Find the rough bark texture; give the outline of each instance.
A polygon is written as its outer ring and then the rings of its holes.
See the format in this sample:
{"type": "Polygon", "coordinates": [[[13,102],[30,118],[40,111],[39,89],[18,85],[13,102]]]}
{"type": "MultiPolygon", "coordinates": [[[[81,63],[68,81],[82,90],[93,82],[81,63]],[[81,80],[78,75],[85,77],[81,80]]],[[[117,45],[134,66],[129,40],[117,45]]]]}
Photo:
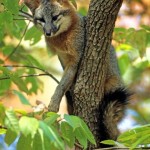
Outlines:
{"type": "MultiPolygon", "coordinates": [[[[73,96],[74,106],[74,115],[81,116],[79,117],[83,118],[90,128],[96,139],[97,143],[97,148],[100,147],[100,142],[101,138],[99,126],[101,120],[99,118],[99,105],[104,95],[104,87],[106,79],[108,68],[109,61],[108,63],[108,61],[110,45],[111,45],[112,34],[114,27],[115,21],[119,10],[123,0],[91,0],[91,1],[87,18],[86,29],[86,38],[87,36],[83,59],[81,60],[81,64],[79,68],[75,86],[74,87],[73,96]]],[[[89,148],[90,149],[94,148],[94,146],[90,145],[89,148]]]]}

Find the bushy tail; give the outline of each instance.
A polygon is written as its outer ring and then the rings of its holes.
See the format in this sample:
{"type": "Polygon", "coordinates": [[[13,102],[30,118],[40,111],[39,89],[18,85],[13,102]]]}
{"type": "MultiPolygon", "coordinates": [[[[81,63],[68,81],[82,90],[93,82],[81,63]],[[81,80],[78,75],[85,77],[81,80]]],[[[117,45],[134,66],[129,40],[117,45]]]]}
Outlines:
{"type": "MultiPolygon", "coordinates": [[[[129,97],[132,95],[124,88],[118,88],[113,92],[107,93],[104,97],[101,103],[100,104],[100,132],[101,138],[100,136],[101,141],[104,140],[111,139],[116,140],[117,136],[118,136],[119,132],[117,128],[117,125],[118,123],[122,118],[124,114],[125,108],[129,100],[129,97]]],[[[103,145],[102,145],[101,147],[107,147],[103,145]]]]}

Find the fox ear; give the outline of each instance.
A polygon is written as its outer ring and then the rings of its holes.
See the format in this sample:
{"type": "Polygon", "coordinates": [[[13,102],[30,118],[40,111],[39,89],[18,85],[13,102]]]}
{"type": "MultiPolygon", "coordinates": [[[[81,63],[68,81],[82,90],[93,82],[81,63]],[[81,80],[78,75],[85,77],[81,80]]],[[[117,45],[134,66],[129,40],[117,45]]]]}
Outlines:
{"type": "Polygon", "coordinates": [[[56,1],[62,5],[64,3],[71,3],[74,7],[76,10],[77,8],[76,0],[58,0],[56,1]]]}
{"type": "Polygon", "coordinates": [[[69,0],[76,9],[77,9],[77,5],[76,0],[69,0]]]}
{"type": "Polygon", "coordinates": [[[36,8],[38,8],[40,4],[40,0],[20,0],[19,3],[20,4],[24,3],[31,11],[34,15],[34,13],[36,8]]]}

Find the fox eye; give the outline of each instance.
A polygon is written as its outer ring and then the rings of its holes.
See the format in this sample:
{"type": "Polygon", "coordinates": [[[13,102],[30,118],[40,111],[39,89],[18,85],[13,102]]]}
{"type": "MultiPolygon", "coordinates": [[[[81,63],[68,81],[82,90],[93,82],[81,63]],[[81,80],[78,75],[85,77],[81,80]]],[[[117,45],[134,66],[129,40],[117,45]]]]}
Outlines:
{"type": "Polygon", "coordinates": [[[45,22],[44,18],[36,18],[36,17],[33,19],[37,22],[45,23],[45,22]]]}
{"type": "Polygon", "coordinates": [[[55,15],[57,16],[53,16],[52,19],[54,21],[56,21],[58,19],[59,15],[55,15]]]}
{"type": "Polygon", "coordinates": [[[40,20],[38,21],[45,22],[44,18],[37,19],[40,20]]]}

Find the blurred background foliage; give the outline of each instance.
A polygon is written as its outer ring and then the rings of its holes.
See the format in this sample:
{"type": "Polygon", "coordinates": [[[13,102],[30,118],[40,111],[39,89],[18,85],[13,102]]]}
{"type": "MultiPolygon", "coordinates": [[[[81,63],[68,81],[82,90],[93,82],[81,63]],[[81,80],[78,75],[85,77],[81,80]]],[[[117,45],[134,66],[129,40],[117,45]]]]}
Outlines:
{"type": "Polygon", "coordinates": [[[129,111],[129,114],[127,118],[128,120],[129,117],[130,123],[132,119],[132,124],[130,125],[141,125],[150,123],[150,67],[150,1],[148,0],[131,0],[127,1],[124,1],[116,23],[116,27],[114,31],[113,42],[116,48],[118,59],[121,74],[125,83],[131,90],[134,94],[130,103],[128,113],[129,111]]]}
{"type": "MultiPolygon", "coordinates": [[[[23,6],[18,6],[18,0],[0,0],[0,102],[1,102],[8,107],[12,106],[16,107],[19,103],[16,98],[14,90],[18,90],[30,100],[33,99],[38,99],[45,94],[49,101],[50,93],[48,90],[43,90],[51,87],[44,86],[45,84],[52,85],[53,90],[55,88],[52,82],[55,81],[49,81],[49,77],[42,77],[47,73],[45,70],[49,71],[57,77],[61,75],[62,71],[61,67],[56,63],[57,59],[53,54],[46,50],[46,46],[44,41],[44,37],[42,36],[42,32],[36,29],[30,21],[25,20],[20,16],[18,16],[19,10],[27,11],[27,8],[23,6]],[[34,76],[38,75],[38,77],[31,77],[32,75],[34,76]],[[13,103],[10,102],[14,99],[13,103]],[[39,92],[40,96],[38,97],[39,92]]],[[[125,0],[119,13],[118,19],[117,19],[113,37],[113,45],[115,46],[119,65],[122,77],[125,83],[131,90],[134,94],[130,103],[126,119],[127,123],[131,122],[131,126],[125,125],[126,127],[130,127],[134,125],[140,125],[150,123],[150,61],[150,0],[125,0]]],[[[87,13],[89,2],[88,0],[77,0],[78,10],[81,15],[86,15],[87,13]]],[[[24,110],[26,108],[23,106],[24,110]]]]}

